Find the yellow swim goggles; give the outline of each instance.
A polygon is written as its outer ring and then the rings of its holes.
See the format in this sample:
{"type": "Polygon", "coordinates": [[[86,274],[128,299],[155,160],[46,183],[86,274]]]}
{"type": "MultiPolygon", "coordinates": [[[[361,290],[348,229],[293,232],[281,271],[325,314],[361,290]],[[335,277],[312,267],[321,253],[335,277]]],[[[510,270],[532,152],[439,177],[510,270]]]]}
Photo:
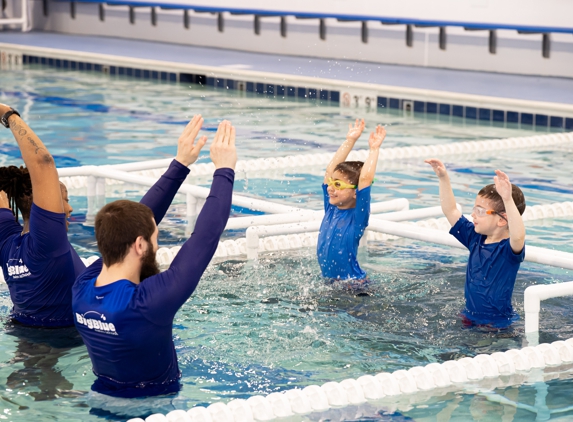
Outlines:
{"type": "Polygon", "coordinates": [[[336,190],[351,189],[356,189],[357,187],[356,185],[352,185],[340,180],[334,180],[330,177],[327,184],[329,186],[333,186],[336,190]]]}

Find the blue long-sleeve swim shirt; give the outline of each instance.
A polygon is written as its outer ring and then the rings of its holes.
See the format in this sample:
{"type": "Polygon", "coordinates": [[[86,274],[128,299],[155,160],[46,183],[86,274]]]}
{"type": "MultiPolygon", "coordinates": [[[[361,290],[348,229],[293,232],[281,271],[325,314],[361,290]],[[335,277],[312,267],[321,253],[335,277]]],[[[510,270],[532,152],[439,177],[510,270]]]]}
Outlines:
{"type": "Polygon", "coordinates": [[[23,228],[10,209],[0,207],[0,260],[4,277],[9,289],[13,307],[10,317],[20,323],[30,326],[52,328],[74,326],[71,289],[76,277],[82,273],[86,267],[68,240],[65,213],[50,212],[32,204],[29,222],[29,232],[22,234],[23,228]]]}
{"type": "MultiPolygon", "coordinates": [[[[173,340],[172,327],[175,314],[191,295],[214,254],[230,213],[234,174],[233,169],[223,168],[215,171],[210,193],[197,219],[194,232],[184,244],[168,269],[137,284],[125,279],[100,287],[94,286],[103,266],[101,259],[92,264],[76,281],[73,288],[73,308],[76,325],[86,344],[96,378],[91,390],[112,396],[129,398],[173,393],[179,390],[180,373],[173,340]]],[[[161,221],[178,189],[190,170],[175,160],[166,172],[141,201],[152,209],[157,225],[161,221]]]]}

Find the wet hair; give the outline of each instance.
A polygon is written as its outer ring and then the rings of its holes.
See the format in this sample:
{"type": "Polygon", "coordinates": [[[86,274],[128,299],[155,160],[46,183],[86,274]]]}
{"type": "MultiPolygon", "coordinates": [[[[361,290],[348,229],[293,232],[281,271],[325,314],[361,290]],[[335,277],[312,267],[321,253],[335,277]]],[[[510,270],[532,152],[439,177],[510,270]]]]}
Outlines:
{"type": "Polygon", "coordinates": [[[364,164],[364,162],[360,161],[345,161],[338,164],[334,169],[335,173],[337,171],[341,173],[348,179],[349,183],[354,185],[358,185],[359,180],[361,171],[364,164]]]}
{"type": "Polygon", "coordinates": [[[122,262],[127,255],[130,248],[139,236],[142,236],[147,242],[151,242],[151,237],[155,230],[154,218],[153,213],[150,208],[143,204],[127,200],[118,200],[105,205],[97,214],[95,220],[95,234],[99,250],[102,256],[103,262],[108,267],[114,264],[122,262]]]}
{"type": "Polygon", "coordinates": [[[0,190],[6,192],[11,208],[17,219],[19,211],[25,221],[29,219],[33,199],[32,194],[32,185],[30,175],[28,169],[24,167],[8,166],[6,167],[0,167],[0,190]]]}
{"type": "MultiPolygon", "coordinates": [[[[478,197],[479,196],[489,199],[493,202],[493,206],[495,211],[500,213],[505,212],[505,207],[503,201],[501,197],[497,191],[494,184],[489,184],[481,189],[478,193],[478,197]]],[[[513,184],[512,185],[512,197],[515,204],[520,214],[523,215],[525,210],[526,206],[524,195],[520,188],[513,184]]]]}

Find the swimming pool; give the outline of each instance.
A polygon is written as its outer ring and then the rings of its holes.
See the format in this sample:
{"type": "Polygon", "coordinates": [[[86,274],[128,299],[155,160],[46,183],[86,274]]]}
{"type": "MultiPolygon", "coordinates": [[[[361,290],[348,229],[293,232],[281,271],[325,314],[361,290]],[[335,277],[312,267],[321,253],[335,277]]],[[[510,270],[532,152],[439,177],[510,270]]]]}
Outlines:
{"type": "MultiPolygon", "coordinates": [[[[360,258],[374,282],[369,296],[357,296],[335,286],[323,285],[313,249],[263,255],[257,264],[238,259],[212,263],[194,295],[177,316],[174,329],[184,388],[174,401],[151,403],[161,412],[235,398],[398,369],[520,347],[523,341],[522,320],[505,336],[462,330],[456,315],[463,304],[466,252],[402,239],[389,242],[371,242],[360,258]]],[[[3,74],[0,99],[17,107],[56,157],[59,166],[117,163],[174,156],[176,140],[190,115],[200,111],[206,118],[206,129],[213,132],[219,119],[228,118],[238,127],[239,159],[279,156],[313,152],[335,152],[355,111],[312,102],[278,100],[195,86],[185,86],[28,67],[21,72],[3,74]]],[[[64,340],[54,339],[51,333],[15,329],[6,324],[0,347],[6,416],[31,420],[125,420],[125,415],[142,416],[140,403],[121,412],[95,410],[86,394],[93,379],[87,352],[71,331],[64,340]]],[[[479,187],[490,182],[495,168],[505,169],[525,193],[529,205],[570,200],[568,164],[573,156],[571,147],[561,146],[488,155],[448,157],[454,190],[460,203],[468,210],[479,187]]],[[[388,125],[387,147],[405,146],[530,135],[533,131],[509,125],[497,126],[450,117],[386,111],[364,115],[370,130],[376,122],[388,125]]],[[[299,169],[238,176],[235,192],[315,209],[321,208],[321,168],[299,169]]],[[[402,159],[380,166],[372,192],[375,202],[404,196],[414,207],[438,205],[438,186],[432,171],[419,159],[402,159]]],[[[381,408],[386,410],[385,420],[421,420],[428,415],[451,411],[451,420],[480,420],[472,415],[491,408],[507,415],[512,405],[501,405],[484,395],[450,393],[413,405],[387,403],[371,410],[373,418],[381,408]]],[[[528,244],[571,251],[570,219],[550,219],[528,225],[528,244]]],[[[572,337],[570,299],[564,298],[544,302],[542,342],[572,337]]],[[[523,316],[523,291],[528,285],[571,280],[568,271],[525,263],[518,278],[514,296],[515,310],[523,316]]],[[[93,228],[83,223],[86,211],[85,190],[70,191],[74,213],[70,239],[85,257],[94,254],[93,228]]],[[[184,237],[185,207],[183,198],[178,198],[160,232],[160,246],[180,244],[184,237]]],[[[108,198],[126,197],[138,199],[142,190],[129,186],[108,186],[108,198]]],[[[3,135],[1,160],[4,165],[19,155],[11,138],[3,135]]],[[[11,305],[5,284],[1,286],[0,310],[4,322],[11,305]]],[[[532,399],[531,387],[523,387],[518,391],[497,391],[526,401],[532,399]]],[[[569,381],[551,381],[549,391],[558,390],[555,400],[571,387],[569,381]]],[[[514,420],[528,420],[528,410],[519,409],[514,420]]],[[[234,216],[248,211],[235,208],[234,216]]],[[[242,235],[235,232],[223,236],[234,237],[242,235]]]]}

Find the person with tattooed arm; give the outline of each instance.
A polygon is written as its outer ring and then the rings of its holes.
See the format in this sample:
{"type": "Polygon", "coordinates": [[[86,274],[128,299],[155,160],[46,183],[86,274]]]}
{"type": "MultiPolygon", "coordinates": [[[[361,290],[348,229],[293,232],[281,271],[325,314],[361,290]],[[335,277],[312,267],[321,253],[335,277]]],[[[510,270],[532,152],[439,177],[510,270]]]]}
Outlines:
{"type": "Polygon", "coordinates": [[[26,167],[9,166],[0,168],[0,262],[5,280],[9,288],[13,306],[10,316],[15,323],[36,327],[68,327],[73,325],[71,288],[77,276],[85,270],[85,266],[67,238],[68,219],[74,209],[69,205],[67,188],[59,180],[54,160],[44,144],[14,109],[4,104],[0,104],[0,123],[11,131],[19,147],[26,167]],[[23,224],[18,221],[18,213],[22,216],[23,224]]]}

